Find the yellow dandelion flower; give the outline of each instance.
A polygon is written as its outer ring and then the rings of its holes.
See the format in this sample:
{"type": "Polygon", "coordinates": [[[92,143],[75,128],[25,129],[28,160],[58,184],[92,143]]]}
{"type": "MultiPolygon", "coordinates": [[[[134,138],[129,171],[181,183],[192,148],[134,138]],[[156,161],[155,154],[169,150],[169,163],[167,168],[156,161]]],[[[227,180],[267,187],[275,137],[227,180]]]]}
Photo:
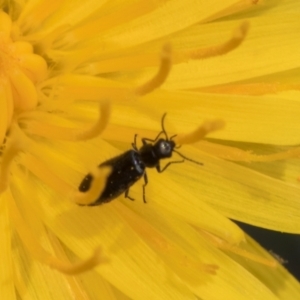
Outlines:
{"type": "MultiPolygon", "coordinates": [[[[0,184],[1,298],[6,299],[275,299],[298,299],[300,294],[299,284],[274,258],[247,236],[229,218],[280,231],[299,233],[299,188],[297,164],[299,155],[299,78],[299,3],[294,0],[279,3],[244,0],[172,0],[54,1],[42,0],[8,1],[1,2],[0,27],[0,93],[0,135],[1,147],[0,184]],[[162,174],[147,168],[149,183],[145,187],[141,179],[129,189],[133,202],[121,196],[107,204],[92,206],[109,183],[107,179],[114,171],[114,165],[98,168],[99,164],[128,150],[137,133],[136,148],[141,148],[140,138],[154,139],[161,130],[181,148],[174,152],[172,160],[160,163],[162,168],[172,161],[187,161],[171,166],[162,174]],[[87,173],[91,175],[91,186],[84,192],[77,189],[87,173]],[[143,187],[147,201],[143,204],[143,187]]],[[[121,182],[116,185],[122,190],[121,182]]]]}

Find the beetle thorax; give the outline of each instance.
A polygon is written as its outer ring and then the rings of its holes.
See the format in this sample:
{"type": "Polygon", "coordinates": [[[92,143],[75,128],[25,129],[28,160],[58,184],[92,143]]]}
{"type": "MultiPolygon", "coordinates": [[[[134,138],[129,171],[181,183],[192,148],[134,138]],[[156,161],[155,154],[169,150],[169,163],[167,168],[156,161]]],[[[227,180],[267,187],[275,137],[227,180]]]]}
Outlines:
{"type": "Polygon", "coordinates": [[[159,139],[154,145],[152,144],[146,144],[141,147],[139,151],[140,154],[143,162],[145,163],[146,167],[151,168],[156,167],[159,163],[160,159],[168,158],[172,156],[173,148],[175,147],[175,143],[173,141],[169,141],[164,139],[159,139]]]}

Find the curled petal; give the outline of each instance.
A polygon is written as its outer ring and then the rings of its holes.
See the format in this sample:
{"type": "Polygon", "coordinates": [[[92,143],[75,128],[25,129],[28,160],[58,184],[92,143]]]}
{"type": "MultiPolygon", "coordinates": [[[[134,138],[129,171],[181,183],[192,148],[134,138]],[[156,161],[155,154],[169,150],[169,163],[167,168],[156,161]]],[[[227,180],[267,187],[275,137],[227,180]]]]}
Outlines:
{"type": "Polygon", "coordinates": [[[248,32],[249,28],[249,22],[244,21],[237,29],[236,28],[232,36],[229,40],[222,44],[208,47],[208,48],[194,50],[186,53],[187,56],[192,59],[202,59],[226,54],[231,51],[237,48],[244,40],[248,32]]]}
{"type": "Polygon", "coordinates": [[[171,59],[171,46],[167,43],[163,48],[161,59],[160,67],[157,74],[151,79],[147,82],[143,84],[135,90],[136,94],[140,96],[146,95],[147,94],[151,92],[155,89],[161,86],[165,81],[171,69],[172,64],[171,59]]]}
{"type": "Polygon", "coordinates": [[[55,257],[44,249],[37,241],[37,240],[27,225],[22,217],[18,208],[10,192],[8,194],[8,204],[11,217],[20,238],[28,250],[34,258],[50,267],[55,269],[61,272],[69,275],[73,275],[81,273],[91,269],[97,265],[102,262],[102,259],[100,255],[100,249],[96,249],[93,255],[87,259],[78,263],[72,264],[67,261],[61,260],[55,257]]]}
{"type": "Polygon", "coordinates": [[[200,140],[205,137],[205,136],[211,132],[224,128],[225,124],[226,123],[222,120],[218,119],[217,120],[209,121],[204,122],[203,124],[194,131],[188,134],[183,135],[179,135],[174,139],[177,145],[178,144],[189,144],[194,143],[200,140]]]}
{"type": "Polygon", "coordinates": [[[29,133],[49,138],[65,140],[70,141],[78,141],[91,139],[96,137],[100,135],[106,127],[108,123],[110,117],[110,113],[111,107],[109,101],[104,101],[100,103],[99,110],[99,117],[97,121],[91,126],[85,129],[77,129],[62,127],[57,126],[38,121],[32,121],[26,124],[26,129],[29,133]]]}
{"type": "Polygon", "coordinates": [[[102,101],[104,102],[100,103],[99,110],[99,117],[96,123],[91,127],[86,130],[82,130],[81,132],[76,133],[74,139],[77,140],[86,140],[91,139],[101,134],[102,132],[106,127],[110,118],[111,107],[109,101],[102,101]]]}

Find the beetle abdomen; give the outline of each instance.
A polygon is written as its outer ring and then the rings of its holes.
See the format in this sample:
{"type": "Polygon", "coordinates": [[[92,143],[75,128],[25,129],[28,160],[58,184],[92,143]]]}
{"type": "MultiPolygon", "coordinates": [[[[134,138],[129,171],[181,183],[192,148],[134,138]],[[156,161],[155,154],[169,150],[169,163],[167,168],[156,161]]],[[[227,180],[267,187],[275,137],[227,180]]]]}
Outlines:
{"type": "MultiPolygon", "coordinates": [[[[100,205],[100,204],[109,202],[125,192],[138,180],[142,177],[145,171],[145,164],[141,160],[139,153],[133,150],[130,150],[118,156],[108,160],[104,162],[97,167],[101,168],[103,166],[109,166],[113,169],[108,177],[105,188],[97,200],[96,198],[94,202],[89,205],[91,206],[100,205]]],[[[93,179],[90,173],[83,180],[79,187],[80,192],[85,192],[89,190],[91,184],[93,179]]]]}

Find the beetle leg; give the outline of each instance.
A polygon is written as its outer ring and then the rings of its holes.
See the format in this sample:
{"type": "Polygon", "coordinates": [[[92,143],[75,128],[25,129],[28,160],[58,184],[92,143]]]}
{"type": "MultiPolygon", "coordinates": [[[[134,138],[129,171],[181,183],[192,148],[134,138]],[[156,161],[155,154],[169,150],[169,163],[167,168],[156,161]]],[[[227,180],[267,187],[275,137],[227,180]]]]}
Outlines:
{"type": "Polygon", "coordinates": [[[125,192],[125,198],[127,198],[131,200],[132,201],[136,200],[135,199],[130,197],[128,194],[129,194],[129,190],[128,188],[125,192]]]}
{"type": "Polygon", "coordinates": [[[164,133],[162,130],[156,137],[155,139],[143,138],[141,139],[144,146],[145,144],[146,146],[147,142],[155,143],[158,139],[160,135],[164,133]]]}
{"type": "Polygon", "coordinates": [[[156,170],[160,173],[164,172],[171,164],[179,163],[183,163],[184,162],[184,158],[183,160],[178,161],[174,161],[168,162],[161,170],[160,164],[159,164],[156,166],[156,170]]]}
{"type": "Polygon", "coordinates": [[[147,203],[145,196],[145,188],[148,183],[147,173],[145,171],[144,174],[144,178],[143,193],[143,202],[146,203],[147,203]]]}
{"type": "Polygon", "coordinates": [[[136,151],[138,151],[137,145],[136,142],[137,138],[137,134],[135,134],[134,138],[134,142],[132,144],[133,149],[136,151]]]}

